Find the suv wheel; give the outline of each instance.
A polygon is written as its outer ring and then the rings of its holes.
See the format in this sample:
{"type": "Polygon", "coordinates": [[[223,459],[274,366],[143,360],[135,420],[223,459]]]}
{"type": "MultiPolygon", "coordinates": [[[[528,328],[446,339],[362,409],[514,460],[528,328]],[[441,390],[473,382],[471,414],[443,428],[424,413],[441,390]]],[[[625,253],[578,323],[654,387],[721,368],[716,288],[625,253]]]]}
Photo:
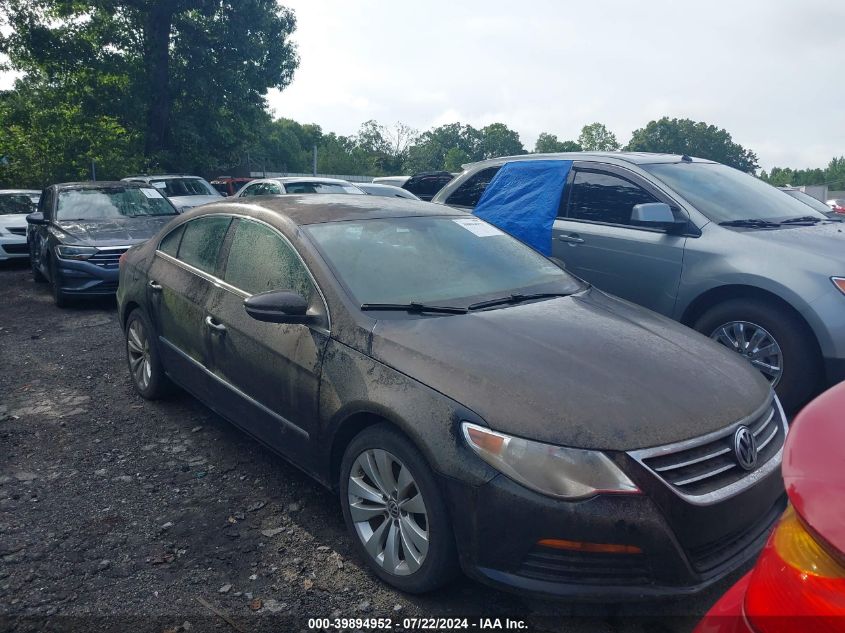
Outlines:
{"type": "Polygon", "coordinates": [[[807,332],[804,323],[796,316],[775,303],[756,299],[734,299],[713,307],[703,314],[694,325],[695,329],[746,358],[773,385],[786,411],[795,412],[817,389],[819,381],[819,358],[815,342],[807,332]]]}
{"type": "Polygon", "coordinates": [[[55,305],[60,308],[68,307],[69,301],[67,296],[61,289],[61,280],[58,273],[58,268],[54,260],[51,257],[49,266],[50,270],[50,285],[55,305]]]}
{"type": "Polygon", "coordinates": [[[380,424],[366,429],[351,442],[344,455],[340,471],[340,487],[343,515],[358,553],[381,579],[403,591],[411,593],[421,593],[440,587],[453,577],[458,568],[453,534],[442,495],[424,458],[414,445],[388,424],[380,424]]]}
{"type": "Polygon", "coordinates": [[[154,400],[167,395],[171,392],[173,387],[170,380],[166,375],[160,362],[157,349],[152,338],[153,330],[149,321],[142,309],[134,309],[128,318],[125,329],[127,360],[131,379],[138,393],[146,399],[154,400]]]}

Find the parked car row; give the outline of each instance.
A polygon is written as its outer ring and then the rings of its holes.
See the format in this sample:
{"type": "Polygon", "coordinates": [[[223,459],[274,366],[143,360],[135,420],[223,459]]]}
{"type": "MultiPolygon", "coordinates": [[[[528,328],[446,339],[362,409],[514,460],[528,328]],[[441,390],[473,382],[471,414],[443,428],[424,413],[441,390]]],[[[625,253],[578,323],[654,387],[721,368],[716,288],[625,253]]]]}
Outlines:
{"type": "MultiPolygon", "coordinates": [[[[781,473],[790,410],[794,411],[823,384],[845,378],[845,265],[842,225],[785,193],[717,163],[684,156],[614,153],[512,156],[468,166],[427,203],[389,191],[375,196],[348,182],[307,177],[258,179],[245,184],[236,194],[189,209],[174,204],[190,176],[156,176],[145,180],[54,185],[45,189],[36,212],[27,216],[33,275],[51,280],[57,304],[80,295],[116,292],[129,373],[140,396],[155,400],[180,387],[337,493],[357,553],[381,579],[404,591],[421,592],[442,586],[460,570],[495,587],[550,596],[626,599],[690,594],[709,586],[757,557],[788,504],[781,473]]],[[[802,502],[801,493],[774,534],[793,534],[796,514],[822,543],[833,534],[802,502]]],[[[789,592],[810,585],[794,576],[789,592]]]]}

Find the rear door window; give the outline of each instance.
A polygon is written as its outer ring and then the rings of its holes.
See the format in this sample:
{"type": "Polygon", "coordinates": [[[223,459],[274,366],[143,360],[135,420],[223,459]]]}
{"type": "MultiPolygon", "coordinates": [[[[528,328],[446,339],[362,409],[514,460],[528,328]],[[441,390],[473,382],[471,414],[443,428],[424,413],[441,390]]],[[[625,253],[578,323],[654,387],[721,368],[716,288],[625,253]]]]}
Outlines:
{"type": "Polygon", "coordinates": [[[299,294],[310,302],[314,292],[314,287],[303,263],[293,249],[281,236],[268,226],[253,221],[241,219],[236,227],[229,252],[223,279],[229,284],[249,294],[256,294],[273,290],[290,290],[299,294]]]}
{"type": "Polygon", "coordinates": [[[567,216],[570,219],[613,224],[632,225],[631,216],[633,206],[637,204],[659,202],[655,197],[631,181],[609,173],[598,171],[577,170],[572,181],[567,216]]]}
{"type": "Polygon", "coordinates": [[[478,203],[484,191],[501,167],[500,165],[481,170],[469,178],[454,191],[445,201],[446,205],[454,206],[469,207],[474,208],[478,203]]]}
{"type": "Polygon", "coordinates": [[[178,259],[208,274],[215,274],[217,267],[218,254],[231,221],[230,216],[214,215],[197,218],[186,223],[183,235],[178,250],[178,259]]]}
{"type": "Polygon", "coordinates": [[[159,250],[173,257],[177,257],[181,239],[185,229],[184,223],[166,235],[161,241],[159,245],[159,250]]]}

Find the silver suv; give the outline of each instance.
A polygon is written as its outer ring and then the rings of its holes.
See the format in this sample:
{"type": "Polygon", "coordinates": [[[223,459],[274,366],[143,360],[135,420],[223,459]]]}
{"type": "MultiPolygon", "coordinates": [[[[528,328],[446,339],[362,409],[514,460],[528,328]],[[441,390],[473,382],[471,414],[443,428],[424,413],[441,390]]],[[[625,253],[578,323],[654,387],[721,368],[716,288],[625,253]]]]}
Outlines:
{"type": "Polygon", "coordinates": [[[678,320],[745,356],[773,384],[786,408],[794,410],[824,386],[845,379],[845,227],[754,177],[715,162],[685,156],[639,153],[566,153],[507,157],[472,164],[435,196],[433,202],[473,210],[502,165],[519,161],[550,160],[573,161],[564,182],[550,184],[563,190],[550,233],[551,255],[563,262],[568,270],[600,288],[678,320]]]}

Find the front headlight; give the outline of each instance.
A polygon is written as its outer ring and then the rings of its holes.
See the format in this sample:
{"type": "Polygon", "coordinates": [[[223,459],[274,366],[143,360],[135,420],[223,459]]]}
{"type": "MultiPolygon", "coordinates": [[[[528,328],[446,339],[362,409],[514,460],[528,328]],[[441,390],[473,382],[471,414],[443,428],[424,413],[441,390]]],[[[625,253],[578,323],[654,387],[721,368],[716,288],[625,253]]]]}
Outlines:
{"type": "Polygon", "coordinates": [[[468,444],[481,458],[506,476],[535,491],[548,496],[571,500],[582,499],[601,493],[640,493],[638,487],[602,452],[561,447],[510,436],[464,421],[462,425],[463,434],[468,444]]]}
{"type": "Polygon", "coordinates": [[[60,245],[56,247],[56,253],[61,259],[82,260],[87,260],[98,252],[96,248],[92,247],[71,246],[65,245],[60,245]]]}
{"type": "Polygon", "coordinates": [[[845,293],[845,277],[831,277],[831,280],[834,284],[841,292],[845,293]]]}

